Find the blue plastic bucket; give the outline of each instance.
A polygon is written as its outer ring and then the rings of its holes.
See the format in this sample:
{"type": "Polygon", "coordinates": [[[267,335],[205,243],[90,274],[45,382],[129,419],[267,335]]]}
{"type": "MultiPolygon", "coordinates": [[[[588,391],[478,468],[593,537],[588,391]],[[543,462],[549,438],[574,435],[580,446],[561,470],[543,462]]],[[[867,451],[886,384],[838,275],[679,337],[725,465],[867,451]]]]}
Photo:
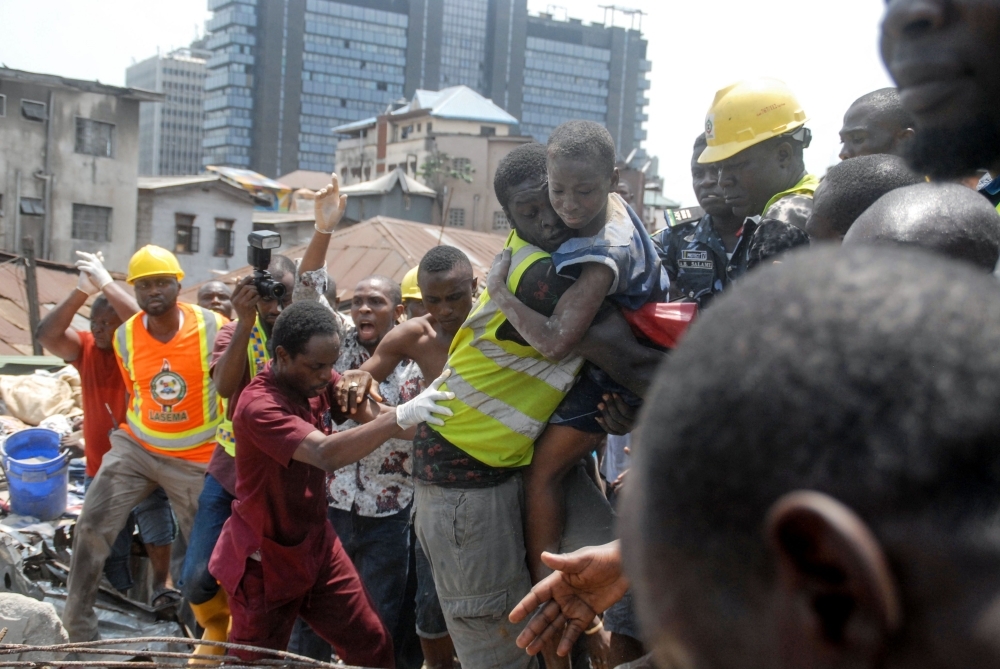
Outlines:
{"type": "Polygon", "coordinates": [[[41,520],[50,520],[60,517],[66,510],[68,486],[68,461],[65,453],[60,453],[60,438],[57,432],[42,428],[31,428],[12,434],[4,444],[3,466],[8,480],[11,512],[16,514],[35,517],[41,520]]]}

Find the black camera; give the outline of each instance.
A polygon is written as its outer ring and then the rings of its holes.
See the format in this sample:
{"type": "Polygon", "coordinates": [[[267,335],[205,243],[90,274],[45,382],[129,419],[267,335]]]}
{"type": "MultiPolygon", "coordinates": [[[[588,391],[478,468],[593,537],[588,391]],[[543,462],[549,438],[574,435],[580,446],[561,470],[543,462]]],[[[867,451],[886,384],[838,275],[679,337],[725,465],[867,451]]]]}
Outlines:
{"type": "Polygon", "coordinates": [[[287,292],[283,284],[275,280],[267,269],[271,259],[271,250],[281,246],[281,235],[272,231],[258,231],[249,233],[247,255],[248,263],[254,268],[253,283],[262,299],[269,301],[274,300],[281,300],[287,292]]]}

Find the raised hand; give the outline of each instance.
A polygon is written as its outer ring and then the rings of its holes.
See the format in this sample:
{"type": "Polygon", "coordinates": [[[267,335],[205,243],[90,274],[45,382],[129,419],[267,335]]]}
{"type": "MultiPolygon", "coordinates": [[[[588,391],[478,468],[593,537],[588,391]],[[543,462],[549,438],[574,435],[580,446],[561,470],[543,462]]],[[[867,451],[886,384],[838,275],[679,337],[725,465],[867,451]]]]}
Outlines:
{"type": "Polygon", "coordinates": [[[331,173],[331,184],[325,187],[316,194],[315,201],[315,214],[316,218],[315,227],[317,231],[326,234],[332,233],[341,220],[346,210],[347,202],[347,194],[340,194],[340,177],[335,173],[331,173]]]}
{"type": "Polygon", "coordinates": [[[103,264],[103,255],[100,251],[94,254],[81,251],[75,252],[79,257],[75,264],[81,273],[76,287],[91,296],[102,290],[109,284],[113,282],[113,278],[103,264]]]}

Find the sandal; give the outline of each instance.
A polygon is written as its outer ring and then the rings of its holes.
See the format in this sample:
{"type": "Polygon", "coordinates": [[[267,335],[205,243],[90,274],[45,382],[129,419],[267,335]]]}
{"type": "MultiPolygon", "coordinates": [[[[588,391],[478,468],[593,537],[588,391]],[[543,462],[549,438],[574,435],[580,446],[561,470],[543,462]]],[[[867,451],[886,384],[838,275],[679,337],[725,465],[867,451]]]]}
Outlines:
{"type": "Polygon", "coordinates": [[[154,591],[150,605],[157,612],[162,612],[171,608],[179,605],[182,599],[182,593],[175,589],[165,587],[154,591]]]}

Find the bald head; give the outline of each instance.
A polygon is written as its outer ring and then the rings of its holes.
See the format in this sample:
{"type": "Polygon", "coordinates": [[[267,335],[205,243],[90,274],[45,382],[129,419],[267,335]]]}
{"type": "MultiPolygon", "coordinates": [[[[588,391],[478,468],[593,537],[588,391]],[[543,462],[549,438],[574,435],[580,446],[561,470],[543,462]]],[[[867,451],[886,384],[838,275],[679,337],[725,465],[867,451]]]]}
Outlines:
{"type": "Polygon", "coordinates": [[[210,281],[200,287],[197,294],[197,300],[200,307],[216,312],[228,318],[232,318],[231,290],[226,284],[220,281],[210,281]]]}
{"type": "Polygon", "coordinates": [[[989,272],[993,271],[1000,256],[1000,215],[982,195],[961,185],[944,183],[925,183],[894,190],[882,197],[863,213],[849,229],[844,239],[844,246],[890,242],[914,245],[972,263],[989,272]]]}

